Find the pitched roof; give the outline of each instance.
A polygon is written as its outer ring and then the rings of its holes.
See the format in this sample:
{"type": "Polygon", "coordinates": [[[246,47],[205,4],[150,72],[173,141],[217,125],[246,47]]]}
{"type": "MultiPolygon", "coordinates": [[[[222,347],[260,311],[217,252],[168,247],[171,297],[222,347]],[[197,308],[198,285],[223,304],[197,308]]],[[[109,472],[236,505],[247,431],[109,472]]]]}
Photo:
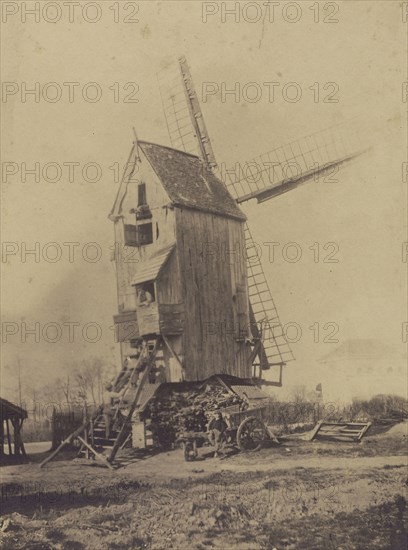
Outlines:
{"type": "Polygon", "coordinates": [[[27,411],[24,409],[5,399],[0,398],[0,416],[2,419],[13,418],[15,417],[23,419],[27,418],[27,411]]]}
{"type": "Polygon", "coordinates": [[[173,243],[156,251],[149,257],[139,263],[137,272],[130,283],[134,285],[148,281],[156,280],[162,268],[170,256],[175,247],[175,243],[173,243]]]}
{"type": "Polygon", "coordinates": [[[138,144],[147,158],[163,185],[172,203],[176,206],[192,208],[242,220],[247,219],[224,185],[206,166],[197,156],[167,147],[139,140],[138,144]]]}

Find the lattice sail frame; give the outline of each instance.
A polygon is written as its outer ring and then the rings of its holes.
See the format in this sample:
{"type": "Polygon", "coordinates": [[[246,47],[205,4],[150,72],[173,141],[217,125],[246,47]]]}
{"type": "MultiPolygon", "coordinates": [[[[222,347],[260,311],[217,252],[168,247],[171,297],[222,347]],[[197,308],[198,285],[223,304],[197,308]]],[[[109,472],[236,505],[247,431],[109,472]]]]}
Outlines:
{"type": "Polygon", "coordinates": [[[262,202],[287,191],[311,179],[318,181],[325,177],[327,182],[333,181],[340,165],[352,159],[365,151],[362,135],[358,127],[349,122],[337,125],[301,138],[283,146],[278,147],[247,162],[237,164],[219,175],[225,182],[230,193],[239,203],[255,198],[258,202],[262,202]]]}
{"type": "Polygon", "coordinates": [[[252,309],[257,327],[260,333],[264,351],[268,360],[269,366],[284,364],[295,359],[286,339],[281,322],[264,273],[258,250],[253,240],[247,222],[244,230],[247,259],[248,279],[248,289],[249,299],[252,309]]]}
{"type": "Polygon", "coordinates": [[[190,109],[187,102],[186,93],[180,70],[180,66],[174,63],[167,66],[158,72],[157,76],[164,114],[171,144],[173,148],[189,153],[200,156],[200,150],[195,129],[192,123],[191,118],[190,109]]]}

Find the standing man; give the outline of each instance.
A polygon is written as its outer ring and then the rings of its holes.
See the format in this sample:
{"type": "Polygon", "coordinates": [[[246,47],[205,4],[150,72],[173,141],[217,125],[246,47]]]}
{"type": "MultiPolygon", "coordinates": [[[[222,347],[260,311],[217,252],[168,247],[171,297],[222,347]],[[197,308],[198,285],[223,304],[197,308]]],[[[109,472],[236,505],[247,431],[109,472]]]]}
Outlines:
{"type": "Polygon", "coordinates": [[[108,383],[105,387],[105,391],[103,395],[103,414],[105,423],[106,439],[109,439],[110,435],[113,418],[114,415],[113,400],[121,397],[121,393],[115,392],[113,391],[113,387],[111,383],[108,383]]]}
{"type": "Polygon", "coordinates": [[[210,443],[215,447],[214,457],[218,457],[223,441],[223,436],[228,426],[224,419],[221,412],[217,411],[215,417],[210,422],[208,426],[209,438],[210,443]]]}

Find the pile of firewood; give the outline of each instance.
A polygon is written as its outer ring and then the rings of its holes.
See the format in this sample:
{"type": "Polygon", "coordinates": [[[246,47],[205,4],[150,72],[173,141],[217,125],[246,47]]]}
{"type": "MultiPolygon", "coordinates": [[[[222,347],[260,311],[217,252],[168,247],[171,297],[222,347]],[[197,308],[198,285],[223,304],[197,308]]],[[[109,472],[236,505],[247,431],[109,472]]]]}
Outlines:
{"type": "Polygon", "coordinates": [[[211,412],[235,405],[239,406],[243,411],[248,405],[236,394],[215,381],[201,386],[178,387],[164,386],[158,390],[145,409],[142,415],[142,420],[148,420],[149,428],[161,446],[166,447],[171,446],[176,440],[180,434],[187,432],[205,432],[211,416],[211,412]]]}

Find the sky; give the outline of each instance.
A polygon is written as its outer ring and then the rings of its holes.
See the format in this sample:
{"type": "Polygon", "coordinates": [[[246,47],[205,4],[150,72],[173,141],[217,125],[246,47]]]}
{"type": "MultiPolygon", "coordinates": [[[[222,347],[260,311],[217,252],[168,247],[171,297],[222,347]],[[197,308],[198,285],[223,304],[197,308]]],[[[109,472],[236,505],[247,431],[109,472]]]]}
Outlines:
{"type": "Polygon", "coordinates": [[[402,100],[402,83],[406,81],[406,25],[399,1],[361,1],[332,3],[335,13],[310,1],[276,3],[273,20],[262,2],[237,3],[239,16],[224,13],[236,3],[183,1],[113,3],[109,1],[95,2],[96,8],[83,1],[70,20],[67,6],[58,13],[44,1],[37,20],[24,12],[33,2],[13,3],[3,15],[2,58],[3,101],[2,216],[2,393],[12,396],[16,386],[14,367],[18,357],[24,366],[26,386],[40,385],[62,373],[80,357],[103,356],[110,366],[119,368],[119,350],[113,339],[112,316],[116,311],[115,273],[110,257],[114,238],[112,223],[107,219],[119,184],[118,167],[125,165],[132,143],[134,126],[140,139],[170,145],[155,73],[182,54],[187,57],[199,97],[204,84],[226,90],[255,81],[263,92],[258,102],[216,92],[201,105],[217,160],[231,166],[313,132],[351,119],[356,120],[371,151],[340,170],[337,183],[312,183],[260,205],[253,201],[244,206],[255,241],[262,247],[264,269],[282,321],[289,326],[296,360],[285,368],[286,389],[302,383],[312,389],[324,376],[318,359],[349,339],[371,339],[388,345],[396,361],[406,364],[402,325],[406,320],[406,264],[402,260],[402,247],[406,237],[406,184],[401,176],[406,156],[406,104],[402,100]],[[294,81],[302,93],[298,102],[290,102],[281,90],[294,81]],[[284,251],[291,252],[289,243],[295,243],[303,255],[296,263],[286,260],[284,251]],[[38,323],[40,338],[24,334],[24,322],[29,329],[38,323]],[[37,162],[41,171],[39,181],[23,170],[33,168],[37,162]],[[264,82],[278,82],[272,102],[264,82]],[[269,242],[277,242],[274,259],[269,257],[269,242]],[[337,102],[323,101],[333,88],[337,102]],[[62,336],[53,344],[54,330],[57,324],[62,336]],[[24,93],[37,85],[39,97],[24,93]],[[39,257],[23,253],[38,246],[39,257]],[[333,249],[335,262],[324,261],[333,249]],[[70,163],[76,163],[74,176],[70,178],[70,163]],[[59,89],[61,97],[53,103],[54,94],[59,89]],[[95,91],[101,93],[100,100],[93,101],[95,91]],[[76,332],[70,339],[69,326],[76,332]],[[51,261],[60,249],[61,257],[51,261]],[[55,162],[61,171],[59,180],[55,162]]]}

